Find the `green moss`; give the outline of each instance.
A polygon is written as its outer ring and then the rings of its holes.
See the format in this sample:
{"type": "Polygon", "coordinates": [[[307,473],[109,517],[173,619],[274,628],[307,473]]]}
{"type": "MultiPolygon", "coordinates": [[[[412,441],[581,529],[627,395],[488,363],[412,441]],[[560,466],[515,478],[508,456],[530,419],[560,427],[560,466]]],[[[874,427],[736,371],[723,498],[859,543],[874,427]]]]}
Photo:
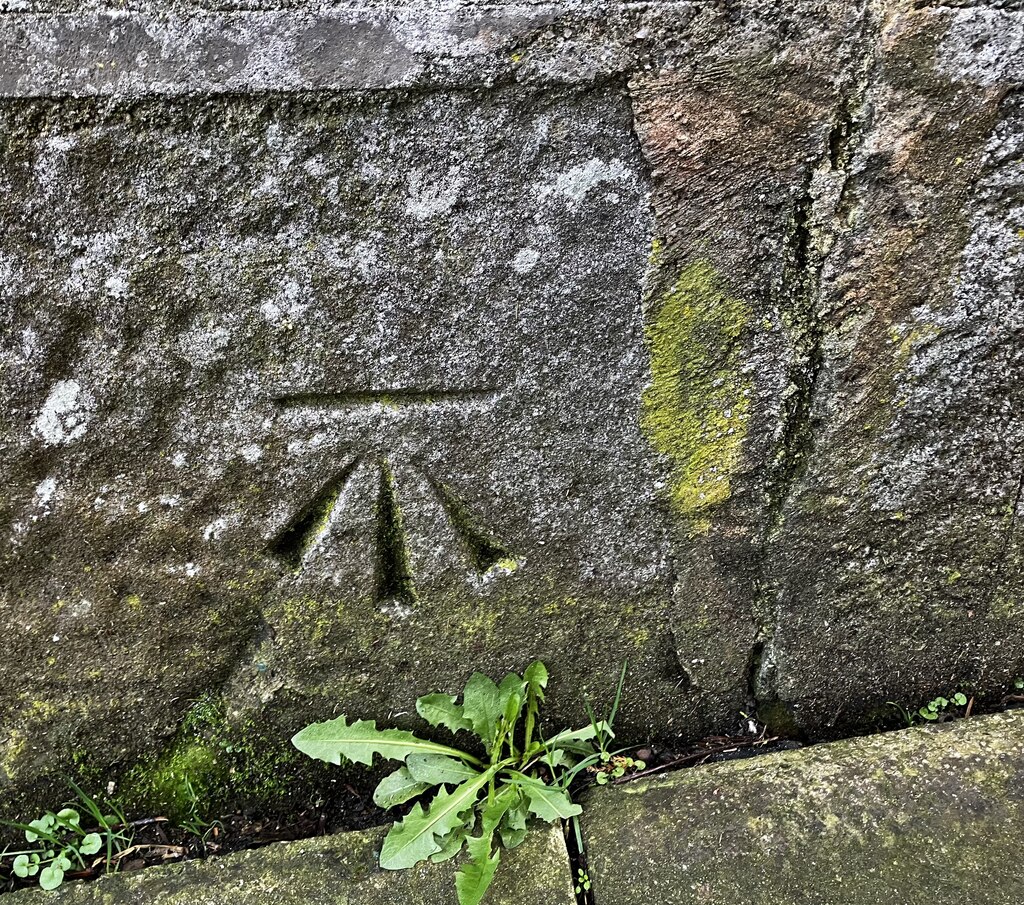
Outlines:
{"type": "Polygon", "coordinates": [[[7,739],[0,748],[0,770],[9,781],[15,779],[18,773],[18,767],[27,746],[27,738],[21,730],[15,729],[9,735],[7,739]]]}
{"type": "Polygon", "coordinates": [[[196,702],[183,721],[171,745],[153,761],[137,765],[123,780],[122,794],[126,803],[137,808],[164,813],[174,821],[194,817],[208,818],[217,816],[236,802],[271,805],[285,794],[284,779],[292,773],[288,765],[294,758],[292,754],[261,745],[256,727],[243,721],[236,723],[228,720],[219,699],[209,696],[196,702]]]}
{"type": "Polygon", "coordinates": [[[772,734],[787,737],[797,736],[799,730],[795,720],[795,716],[790,706],[784,702],[779,700],[758,703],[757,716],[769,729],[772,734]]]}
{"type": "Polygon", "coordinates": [[[182,746],[174,746],[145,776],[148,787],[146,798],[173,819],[180,820],[188,816],[194,808],[199,809],[213,787],[214,783],[225,771],[218,761],[216,748],[197,741],[191,741],[182,746]]]}
{"type": "Polygon", "coordinates": [[[321,602],[307,595],[301,596],[289,597],[268,607],[266,617],[269,623],[276,626],[290,626],[299,631],[304,631],[310,643],[319,643],[324,641],[343,615],[343,603],[336,601],[321,602]]]}
{"type": "Polygon", "coordinates": [[[716,270],[707,262],[696,262],[685,268],[673,286],[656,303],[646,331],[651,357],[651,383],[644,395],[642,425],[655,449],[669,459],[672,465],[671,503],[676,511],[689,518],[698,518],[731,496],[730,478],[740,461],[749,413],[751,381],[740,372],[741,352],[738,342],[750,318],[750,307],[729,294],[716,270]]]}

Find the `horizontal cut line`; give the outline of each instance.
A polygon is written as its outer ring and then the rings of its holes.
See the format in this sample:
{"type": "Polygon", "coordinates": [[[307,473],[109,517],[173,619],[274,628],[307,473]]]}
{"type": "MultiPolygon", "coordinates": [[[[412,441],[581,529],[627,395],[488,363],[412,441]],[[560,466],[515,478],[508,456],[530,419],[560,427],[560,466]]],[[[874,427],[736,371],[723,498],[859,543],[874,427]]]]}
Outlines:
{"type": "Polygon", "coordinates": [[[383,389],[381,390],[345,391],[329,393],[307,393],[287,394],[275,398],[275,403],[282,408],[344,409],[374,405],[395,409],[413,407],[420,407],[460,402],[493,403],[498,399],[498,392],[488,389],[438,390],[383,389]]]}

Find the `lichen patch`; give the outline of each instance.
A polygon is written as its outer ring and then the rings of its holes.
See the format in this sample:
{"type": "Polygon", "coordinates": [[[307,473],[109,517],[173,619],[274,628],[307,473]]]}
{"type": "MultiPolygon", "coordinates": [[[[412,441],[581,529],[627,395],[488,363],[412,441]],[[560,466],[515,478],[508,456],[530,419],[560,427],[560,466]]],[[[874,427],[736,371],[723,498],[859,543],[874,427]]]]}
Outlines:
{"type": "Polygon", "coordinates": [[[670,498],[674,510],[689,518],[699,517],[731,496],[731,476],[739,464],[749,416],[751,381],[741,370],[742,359],[739,341],[751,314],[748,304],[730,295],[713,266],[703,261],[687,266],[671,288],[654,305],[646,330],[651,359],[651,381],[643,397],[642,425],[654,448],[671,462],[672,470],[670,498]]]}
{"type": "Polygon", "coordinates": [[[55,445],[72,442],[83,436],[90,416],[88,395],[82,392],[82,388],[75,379],[58,381],[53,387],[38,414],[33,425],[33,433],[39,437],[48,445],[55,445]]]}

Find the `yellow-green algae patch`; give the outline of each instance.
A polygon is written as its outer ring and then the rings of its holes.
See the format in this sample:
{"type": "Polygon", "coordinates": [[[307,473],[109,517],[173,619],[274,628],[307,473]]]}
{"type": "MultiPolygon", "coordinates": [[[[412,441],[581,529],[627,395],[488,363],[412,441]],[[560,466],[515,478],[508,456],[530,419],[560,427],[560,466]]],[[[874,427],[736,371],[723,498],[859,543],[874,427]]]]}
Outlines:
{"type": "Polygon", "coordinates": [[[642,425],[655,449],[670,460],[672,466],[671,501],[675,510],[688,518],[696,518],[728,499],[731,493],[730,479],[740,460],[749,414],[751,381],[741,373],[740,338],[750,319],[750,305],[730,294],[716,270],[704,260],[687,265],[674,284],[654,305],[645,331],[651,355],[651,382],[643,397],[642,425]]]}

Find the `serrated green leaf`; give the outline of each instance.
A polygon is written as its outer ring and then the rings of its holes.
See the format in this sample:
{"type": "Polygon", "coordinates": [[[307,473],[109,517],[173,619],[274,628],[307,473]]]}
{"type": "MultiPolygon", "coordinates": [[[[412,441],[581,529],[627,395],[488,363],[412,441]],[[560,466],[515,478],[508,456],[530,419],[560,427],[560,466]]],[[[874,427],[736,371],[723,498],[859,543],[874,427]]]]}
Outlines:
{"type": "Polygon", "coordinates": [[[424,696],[419,698],[416,703],[417,713],[432,726],[443,726],[455,733],[461,731],[471,731],[473,727],[470,721],[465,717],[462,705],[456,703],[457,696],[437,693],[424,696]]]}
{"type": "Polygon", "coordinates": [[[501,746],[507,741],[514,752],[512,741],[517,724],[523,707],[526,684],[520,676],[514,673],[509,673],[502,681],[498,690],[498,696],[500,707],[500,720],[488,752],[492,754],[496,748],[500,750],[501,746]]]}
{"type": "Polygon", "coordinates": [[[463,762],[450,757],[432,754],[412,755],[408,758],[406,766],[412,778],[417,781],[431,785],[447,784],[455,785],[473,778],[479,774],[479,770],[463,762]]]}
{"type": "Polygon", "coordinates": [[[539,711],[540,704],[545,698],[544,693],[548,680],[548,671],[542,662],[536,661],[528,666],[523,675],[526,697],[526,712],[524,734],[524,749],[530,750],[534,743],[533,736],[539,711]]]}
{"type": "Polygon", "coordinates": [[[545,741],[545,746],[550,750],[561,749],[584,755],[593,753],[594,749],[592,742],[599,734],[605,735],[610,739],[615,737],[605,720],[577,730],[565,730],[545,741]]]}
{"type": "Polygon", "coordinates": [[[528,803],[517,786],[506,786],[514,793],[512,803],[503,818],[498,830],[503,846],[507,849],[513,849],[524,841],[528,832],[527,822],[529,814],[528,803]]]}
{"type": "Polygon", "coordinates": [[[518,720],[524,701],[526,693],[526,683],[520,676],[514,673],[509,673],[502,681],[498,689],[498,694],[500,706],[500,715],[504,717],[507,724],[511,726],[518,720]]]}
{"type": "Polygon", "coordinates": [[[542,761],[548,765],[553,770],[565,766],[572,766],[575,762],[573,757],[564,749],[560,748],[549,752],[542,757],[542,761]]]}
{"type": "Polygon", "coordinates": [[[479,905],[491,883],[500,859],[500,850],[493,850],[493,838],[496,829],[515,800],[516,790],[511,786],[506,786],[490,801],[485,804],[482,813],[480,836],[470,836],[466,843],[470,858],[456,874],[456,888],[460,905],[479,905]]]}
{"type": "Polygon", "coordinates": [[[560,819],[567,819],[582,813],[582,807],[573,803],[566,792],[521,774],[513,772],[511,774],[519,786],[528,803],[529,811],[539,818],[549,822],[560,819]]]}
{"type": "Polygon", "coordinates": [[[537,696],[539,701],[544,702],[544,690],[548,682],[549,674],[544,664],[540,661],[535,661],[528,666],[523,675],[523,678],[528,690],[537,696]]]}
{"type": "Polygon", "coordinates": [[[508,850],[512,850],[521,844],[526,838],[528,834],[528,827],[514,828],[503,824],[499,829],[499,834],[503,847],[508,850]]]}
{"type": "Polygon", "coordinates": [[[429,784],[414,779],[405,765],[382,779],[375,789],[373,795],[373,801],[379,807],[387,809],[406,802],[430,788],[429,784]]]}
{"type": "Polygon", "coordinates": [[[418,803],[404,820],[394,825],[388,833],[382,848],[379,861],[382,868],[392,870],[407,868],[428,858],[442,848],[435,837],[444,838],[449,833],[465,823],[464,813],[473,806],[479,792],[497,771],[495,766],[473,779],[458,786],[450,793],[443,786],[425,811],[418,803]]]}
{"type": "Polygon", "coordinates": [[[505,722],[509,727],[514,726],[519,716],[522,706],[523,701],[522,697],[517,691],[513,691],[506,700],[503,715],[505,722]]]}
{"type": "Polygon", "coordinates": [[[404,760],[411,755],[429,753],[447,755],[479,763],[478,759],[456,749],[418,738],[410,732],[396,729],[378,730],[374,721],[357,721],[348,726],[345,716],[333,720],[309,725],[296,734],[291,741],[296,748],[310,757],[339,765],[343,757],[355,763],[371,765],[375,754],[391,760],[404,760]]]}
{"type": "Polygon", "coordinates": [[[466,843],[469,854],[469,860],[461,866],[456,875],[455,882],[459,905],[479,905],[491,883],[500,860],[500,850],[492,850],[493,831],[484,836],[470,837],[466,843]]]}
{"type": "Polygon", "coordinates": [[[85,855],[92,855],[97,853],[101,848],[103,843],[99,834],[95,833],[89,833],[83,838],[78,850],[85,855]]]}
{"type": "MultiPolygon", "coordinates": [[[[440,863],[456,856],[461,851],[472,828],[472,824],[465,824],[451,832],[446,836],[439,840],[440,849],[429,857],[432,863],[440,863]]],[[[473,817],[475,823],[475,815],[473,817]]]]}
{"type": "Polygon", "coordinates": [[[463,695],[463,708],[465,719],[471,724],[472,730],[488,747],[493,739],[498,721],[502,714],[503,706],[498,687],[490,678],[480,673],[474,673],[467,682],[463,695]]]}

